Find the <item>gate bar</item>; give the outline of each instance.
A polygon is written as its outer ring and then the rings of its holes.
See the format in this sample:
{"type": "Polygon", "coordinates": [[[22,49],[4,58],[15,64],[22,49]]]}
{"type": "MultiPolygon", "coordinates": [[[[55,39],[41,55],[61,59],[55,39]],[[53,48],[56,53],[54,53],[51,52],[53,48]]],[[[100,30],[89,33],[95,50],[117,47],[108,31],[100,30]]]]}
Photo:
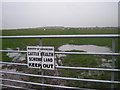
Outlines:
{"type": "MultiPolygon", "coordinates": [[[[112,52],[115,53],[115,38],[112,38],[112,52]]],[[[112,69],[115,69],[115,56],[112,56],[112,69]]],[[[111,81],[114,81],[115,77],[115,73],[113,72],[111,72],[111,81]]],[[[111,90],[114,90],[114,86],[115,88],[114,84],[111,84],[111,90]]]]}
{"type": "Polygon", "coordinates": [[[14,39],[21,38],[116,38],[120,37],[120,35],[116,34],[97,34],[93,35],[33,35],[19,36],[0,36],[0,38],[6,39],[10,39],[10,38],[14,39]]]}
{"type": "MultiPolygon", "coordinates": [[[[88,70],[101,71],[110,71],[119,72],[120,70],[120,69],[111,69],[97,68],[93,68],[79,67],[75,67],[61,66],[56,66],[56,68],[61,69],[69,69],[82,70],[88,70]]],[[[0,62],[0,64],[4,64],[15,65],[27,66],[28,64],[21,63],[17,63],[5,62],[0,62]]]]}
{"type": "Polygon", "coordinates": [[[47,78],[56,79],[69,80],[82,81],[94,82],[105,83],[119,84],[120,84],[120,82],[118,81],[113,81],[101,80],[87,79],[83,79],[75,78],[61,77],[52,76],[40,75],[30,74],[22,73],[10,72],[4,71],[0,71],[0,73],[14,74],[18,75],[31,76],[43,78],[47,78]]]}
{"type": "MultiPolygon", "coordinates": [[[[73,54],[78,55],[109,55],[120,56],[120,53],[101,53],[87,52],[55,52],[55,54],[62,54],[75,55],[73,54]]],[[[10,52],[23,53],[27,53],[27,51],[25,50],[0,50],[0,52],[10,52]]]]}
{"type": "Polygon", "coordinates": [[[15,86],[3,84],[0,84],[0,86],[8,87],[13,88],[20,89],[29,90],[33,90],[35,89],[30,89],[22,87],[15,86]]]}
{"type": "MultiPolygon", "coordinates": [[[[71,87],[66,86],[56,85],[44,84],[32,82],[21,81],[19,80],[8,79],[0,78],[0,80],[8,81],[20,83],[28,84],[37,85],[49,87],[61,88],[72,89],[73,90],[74,89],[78,89],[78,90],[82,89],[83,90],[84,88],[71,87]]],[[[91,89],[86,89],[89,90],[91,89]]],[[[93,89],[92,88],[92,90],[93,90],[93,89]]]]}
{"type": "MultiPolygon", "coordinates": [[[[40,41],[39,46],[42,46],[43,45],[42,38],[40,38],[40,41]]],[[[44,75],[44,70],[42,69],[40,69],[41,73],[41,75],[44,75]]],[[[44,78],[42,78],[42,84],[44,84],[44,78]]],[[[44,87],[42,85],[42,90],[44,90],[44,87]]]]}

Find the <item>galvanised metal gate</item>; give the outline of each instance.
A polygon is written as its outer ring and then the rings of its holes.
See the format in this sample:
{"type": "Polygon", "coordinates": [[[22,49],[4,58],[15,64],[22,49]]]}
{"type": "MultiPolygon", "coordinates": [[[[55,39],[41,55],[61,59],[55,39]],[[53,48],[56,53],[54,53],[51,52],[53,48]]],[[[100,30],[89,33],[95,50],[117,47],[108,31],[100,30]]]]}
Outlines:
{"type": "MultiPolygon", "coordinates": [[[[0,73],[3,73],[15,75],[30,76],[36,77],[43,78],[43,79],[42,83],[29,82],[25,81],[16,80],[3,78],[0,78],[0,80],[7,81],[9,81],[19,83],[29,84],[34,85],[38,85],[43,86],[42,90],[44,90],[44,87],[53,87],[57,88],[72,89],[85,89],[87,88],[71,87],[67,86],[55,85],[45,84],[44,81],[45,78],[56,79],[67,80],[76,81],[93,82],[103,83],[107,83],[111,84],[111,89],[114,89],[114,84],[120,84],[120,81],[115,81],[114,78],[115,77],[114,73],[116,72],[120,72],[120,69],[115,69],[115,56],[120,56],[120,53],[115,53],[115,38],[120,38],[120,35],[114,34],[106,34],[108,35],[103,34],[101,35],[40,35],[24,36],[0,36],[0,38],[5,39],[17,39],[24,38],[22,39],[29,38],[41,38],[39,39],[46,38],[112,38],[112,53],[95,53],[79,52],[55,52],[55,54],[60,54],[75,55],[73,54],[78,55],[104,55],[108,56],[106,55],[112,56],[112,67],[111,69],[101,68],[95,68],[79,67],[75,67],[61,66],[57,66],[54,68],[59,69],[67,69],[80,70],[84,70],[101,71],[107,71],[111,72],[111,81],[107,80],[102,80],[86,79],[75,78],[65,77],[52,76],[48,76],[44,75],[44,73],[42,70],[42,75],[28,74],[24,73],[12,72],[2,71],[1,69],[0,73]]],[[[27,64],[20,63],[4,62],[0,62],[0,64],[18,65],[21,66],[27,66],[27,64]]],[[[28,51],[24,50],[0,50],[0,52],[17,52],[25,53],[28,51]]],[[[1,84],[0,85],[1,86],[15,88],[23,89],[27,89],[27,88],[16,86],[1,84]]],[[[42,40],[40,40],[40,45],[42,45],[42,40]]]]}

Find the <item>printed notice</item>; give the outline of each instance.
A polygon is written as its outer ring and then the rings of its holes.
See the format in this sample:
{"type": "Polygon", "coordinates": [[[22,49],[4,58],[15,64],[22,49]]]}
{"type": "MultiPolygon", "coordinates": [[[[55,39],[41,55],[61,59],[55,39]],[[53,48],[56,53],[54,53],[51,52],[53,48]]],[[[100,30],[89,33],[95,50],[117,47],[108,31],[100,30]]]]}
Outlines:
{"type": "Polygon", "coordinates": [[[27,55],[28,67],[31,68],[38,68],[43,69],[54,70],[55,66],[54,62],[55,64],[54,59],[54,47],[48,47],[34,46],[27,46],[27,55]]]}

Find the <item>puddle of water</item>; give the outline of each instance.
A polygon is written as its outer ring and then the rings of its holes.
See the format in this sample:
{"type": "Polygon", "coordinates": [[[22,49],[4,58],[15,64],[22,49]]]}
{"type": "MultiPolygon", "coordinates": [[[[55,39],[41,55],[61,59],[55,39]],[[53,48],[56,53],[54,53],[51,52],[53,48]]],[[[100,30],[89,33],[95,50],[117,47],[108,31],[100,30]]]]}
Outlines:
{"type": "MultiPolygon", "coordinates": [[[[7,53],[7,55],[9,58],[13,58],[13,61],[18,60],[22,60],[20,61],[26,60],[26,54],[18,53],[7,53]]],[[[13,50],[11,48],[7,48],[9,50],[13,50]]],[[[17,49],[19,49],[18,46],[17,49]]]]}
{"type": "MultiPolygon", "coordinates": [[[[108,53],[112,52],[110,49],[110,48],[103,46],[89,45],[73,45],[65,44],[67,45],[63,45],[58,48],[58,50],[63,51],[67,51],[78,50],[88,52],[95,52],[104,53],[108,53]]],[[[104,58],[101,59],[102,63],[103,64],[99,65],[99,67],[103,66],[101,67],[111,67],[111,63],[108,63],[112,61],[113,60],[108,60],[104,58]]]]}
{"type": "Polygon", "coordinates": [[[64,54],[57,54],[56,53],[55,58],[59,58],[67,56],[64,54]]]}
{"type": "Polygon", "coordinates": [[[11,58],[13,58],[17,56],[20,56],[22,54],[18,53],[7,53],[7,56],[11,58]]]}
{"type": "Polygon", "coordinates": [[[73,45],[65,44],[67,45],[63,45],[58,48],[58,50],[62,51],[66,51],[77,50],[89,52],[101,52],[105,53],[112,52],[110,49],[110,48],[102,46],[90,45],[73,45]]]}
{"type": "Polygon", "coordinates": [[[101,63],[103,64],[99,65],[99,67],[107,67],[112,68],[112,67],[111,63],[101,63]]]}

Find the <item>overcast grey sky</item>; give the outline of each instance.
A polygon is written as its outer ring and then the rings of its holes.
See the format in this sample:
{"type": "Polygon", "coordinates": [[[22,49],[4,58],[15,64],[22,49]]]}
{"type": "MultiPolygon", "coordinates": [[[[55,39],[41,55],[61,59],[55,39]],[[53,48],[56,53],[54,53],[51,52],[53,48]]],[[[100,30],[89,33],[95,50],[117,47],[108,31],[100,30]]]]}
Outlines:
{"type": "Polygon", "coordinates": [[[87,27],[92,26],[90,27],[97,26],[101,26],[105,27],[118,26],[118,3],[116,2],[3,2],[2,5],[2,27],[3,29],[22,28],[26,28],[46,26],[63,26],[82,27],[87,27]]]}

